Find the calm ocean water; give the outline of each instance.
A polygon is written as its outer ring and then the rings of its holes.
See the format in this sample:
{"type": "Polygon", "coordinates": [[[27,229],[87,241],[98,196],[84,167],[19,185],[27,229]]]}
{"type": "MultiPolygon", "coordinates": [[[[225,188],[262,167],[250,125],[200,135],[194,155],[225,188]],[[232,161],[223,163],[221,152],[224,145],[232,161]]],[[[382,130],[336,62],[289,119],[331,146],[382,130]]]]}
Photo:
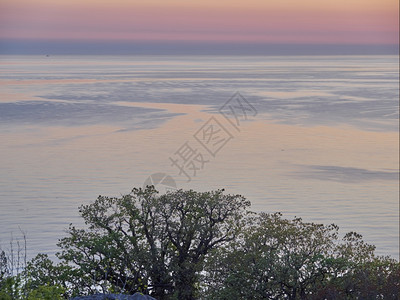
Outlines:
{"type": "MultiPolygon", "coordinates": [[[[288,218],[299,216],[308,221],[338,224],[342,232],[357,231],[369,242],[377,245],[377,253],[399,257],[399,164],[398,101],[399,97],[398,56],[247,57],[189,56],[185,57],[171,56],[0,56],[0,245],[6,248],[11,236],[20,237],[20,229],[27,234],[29,257],[38,252],[55,253],[57,240],[64,235],[69,223],[82,224],[77,207],[94,200],[99,194],[113,196],[128,193],[134,187],[141,187],[151,174],[160,173],[171,176],[179,188],[202,190],[224,188],[230,193],[240,193],[250,200],[254,211],[280,211],[288,218]]],[[[161,191],[167,187],[159,185],[161,191]]]]}

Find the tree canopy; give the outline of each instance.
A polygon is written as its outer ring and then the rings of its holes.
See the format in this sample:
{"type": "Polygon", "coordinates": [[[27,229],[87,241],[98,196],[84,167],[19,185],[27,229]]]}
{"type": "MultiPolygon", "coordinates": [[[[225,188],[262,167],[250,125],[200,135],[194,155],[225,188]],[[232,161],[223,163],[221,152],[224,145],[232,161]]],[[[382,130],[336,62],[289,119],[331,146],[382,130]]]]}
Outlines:
{"type": "Polygon", "coordinates": [[[300,218],[286,219],[279,213],[254,213],[249,210],[250,202],[240,195],[226,195],[223,190],[204,192],[178,190],[159,195],[153,186],[143,189],[133,189],[132,193],[118,197],[99,196],[93,203],[81,206],[79,211],[86,224],[82,229],[71,224],[65,237],[60,239],[58,256],[59,262],[55,263],[44,254],[40,254],[28,263],[21,274],[13,276],[7,273],[5,252],[0,253],[0,299],[25,299],[33,295],[39,299],[55,299],[97,293],[95,292],[132,294],[139,292],[150,295],[160,300],[165,299],[398,299],[400,262],[388,257],[375,256],[375,247],[364,242],[359,234],[351,232],[341,237],[338,227],[334,224],[326,225],[305,222],[300,218]],[[4,296],[12,294],[11,298],[4,296]]]}

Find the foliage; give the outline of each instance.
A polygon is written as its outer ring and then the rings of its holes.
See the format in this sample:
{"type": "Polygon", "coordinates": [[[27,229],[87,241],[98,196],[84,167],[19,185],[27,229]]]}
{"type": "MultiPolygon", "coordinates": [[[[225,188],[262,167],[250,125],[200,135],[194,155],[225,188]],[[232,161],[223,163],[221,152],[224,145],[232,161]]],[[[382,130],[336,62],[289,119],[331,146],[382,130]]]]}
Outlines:
{"type": "Polygon", "coordinates": [[[27,279],[26,286],[29,291],[35,291],[35,294],[43,295],[40,297],[48,297],[45,295],[52,295],[56,294],[60,297],[68,298],[79,295],[84,288],[83,280],[81,280],[87,276],[82,271],[75,267],[70,266],[65,262],[61,262],[56,264],[45,254],[38,254],[37,256],[27,263],[24,273],[27,279]]]}
{"type": "Polygon", "coordinates": [[[64,261],[75,264],[85,274],[91,276],[86,286],[100,285],[105,290],[133,293],[138,291],[151,294],[158,299],[170,298],[185,299],[194,299],[198,290],[197,285],[204,260],[209,251],[235,239],[241,227],[249,202],[239,195],[224,195],[222,191],[200,193],[193,191],[178,191],[159,196],[153,186],[146,189],[134,189],[131,194],[119,198],[99,197],[93,204],[82,206],[80,211],[88,227],[86,230],[69,227],[69,236],[61,240],[59,245],[63,250],[59,256],[64,261]]]}
{"type": "Polygon", "coordinates": [[[152,186],[145,189],[134,189],[131,194],[118,197],[99,196],[95,202],[80,207],[80,212],[86,224],[86,228],[77,228],[71,224],[65,237],[59,241],[58,263],[54,263],[46,254],[39,254],[21,268],[11,268],[22,261],[0,249],[0,300],[17,299],[68,299],[73,296],[99,293],[124,293],[131,294],[138,292],[151,295],[157,299],[368,299],[399,299],[400,263],[388,257],[378,257],[374,255],[375,247],[364,242],[359,234],[351,232],[341,237],[335,224],[325,225],[305,222],[300,218],[284,219],[281,214],[253,213],[248,211],[250,203],[241,195],[225,195],[222,190],[207,192],[184,191],[180,190],[161,195],[152,186]]]}
{"type": "Polygon", "coordinates": [[[22,272],[26,265],[27,260],[26,255],[26,237],[25,233],[21,231],[22,235],[22,238],[16,239],[12,236],[8,248],[4,250],[0,248],[0,300],[5,299],[5,300],[12,299],[25,299],[27,295],[26,285],[25,287],[26,278],[22,272]]]}
{"type": "Polygon", "coordinates": [[[37,288],[31,291],[28,295],[27,300],[62,300],[63,289],[61,287],[57,286],[38,286],[37,288]]]}
{"type": "Polygon", "coordinates": [[[325,225],[303,222],[299,217],[292,220],[283,219],[280,213],[271,214],[261,213],[242,232],[241,236],[227,247],[216,250],[214,255],[210,256],[206,265],[206,279],[205,299],[398,299],[398,294],[400,277],[399,270],[399,263],[387,257],[375,257],[374,253],[375,247],[363,242],[361,235],[353,232],[347,233],[340,241],[337,226],[333,224],[325,225]]]}

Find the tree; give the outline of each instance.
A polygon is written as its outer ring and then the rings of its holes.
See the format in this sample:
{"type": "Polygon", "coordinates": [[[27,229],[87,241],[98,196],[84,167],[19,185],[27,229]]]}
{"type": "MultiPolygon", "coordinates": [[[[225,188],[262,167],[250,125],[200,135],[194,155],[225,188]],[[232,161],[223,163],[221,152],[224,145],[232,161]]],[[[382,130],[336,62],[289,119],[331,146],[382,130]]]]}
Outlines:
{"type": "Polygon", "coordinates": [[[60,240],[59,245],[62,249],[58,256],[67,263],[72,263],[84,273],[87,279],[86,289],[89,293],[92,286],[100,286],[105,290],[125,291],[132,293],[137,291],[149,293],[158,299],[193,299],[198,296],[200,272],[203,268],[203,263],[208,253],[235,239],[242,226],[250,202],[240,195],[224,195],[222,190],[204,193],[180,190],[159,196],[153,186],[145,189],[134,189],[131,194],[116,198],[100,196],[93,204],[81,206],[80,212],[89,228],[78,229],[71,225],[68,231],[68,236],[60,240]]]}
{"type": "Polygon", "coordinates": [[[27,291],[25,286],[26,278],[22,272],[26,266],[27,260],[26,252],[27,246],[25,233],[21,230],[22,238],[15,239],[12,235],[9,244],[9,248],[5,250],[0,249],[0,300],[17,299],[27,296],[27,291]]]}
{"type": "Polygon", "coordinates": [[[375,257],[374,253],[375,247],[363,242],[361,235],[351,232],[339,239],[337,226],[333,224],[327,225],[303,222],[301,218],[290,220],[283,219],[280,213],[271,214],[261,213],[254,217],[252,221],[242,231],[240,237],[225,247],[215,250],[214,255],[208,258],[205,270],[207,280],[205,294],[207,299],[366,299],[397,299],[394,293],[399,286],[399,263],[388,258],[375,257]]]}
{"type": "Polygon", "coordinates": [[[61,250],[57,255],[60,261],[56,264],[44,254],[40,254],[26,264],[23,248],[18,244],[15,256],[12,244],[9,252],[0,251],[0,300],[68,299],[74,296],[104,292],[132,294],[138,292],[150,294],[159,300],[166,299],[289,299],[293,300],[376,299],[399,299],[400,265],[395,259],[375,255],[375,247],[364,242],[361,235],[351,231],[340,238],[337,225],[327,225],[305,222],[300,218],[284,219],[280,213],[252,213],[248,211],[250,203],[239,195],[225,195],[222,190],[207,192],[184,191],[180,190],[161,195],[152,186],[145,189],[134,189],[131,194],[118,197],[99,196],[95,202],[79,207],[86,224],[85,228],[68,227],[67,236],[58,241],[61,250]]]}
{"type": "Polygon", "coordinates": [[[25,278],[27,278],[25,285],[26,285],[26,290],[30,291],[30,297],[32,298],[39,297],[53,299],[69,298],[80,294],[85,289],[85,285],[83,283],[86,275],[79,269],[67,264],[66,262],[61,261],[56,264],[45,254],[39,254],[28,262],[26,267],[23,273],[25,278]]]}

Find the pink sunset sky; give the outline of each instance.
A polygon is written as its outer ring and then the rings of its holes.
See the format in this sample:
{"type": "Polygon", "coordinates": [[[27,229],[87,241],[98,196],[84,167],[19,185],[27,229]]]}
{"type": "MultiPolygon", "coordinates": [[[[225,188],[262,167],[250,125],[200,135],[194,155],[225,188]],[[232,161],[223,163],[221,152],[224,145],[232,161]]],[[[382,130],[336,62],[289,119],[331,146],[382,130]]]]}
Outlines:
{"type": "Polygon", "coordinates": [[[178,0],[108,0],[0,0],[0,40],[11,40],[92,41],[158,41],[173,41],[217,43],[328,44],[389,45],[397,45],[399,32],[399,16],[397,0],[282,0],[250,0],[244,1],[228,0],[204,0],[200,1],[178,0]]]}

